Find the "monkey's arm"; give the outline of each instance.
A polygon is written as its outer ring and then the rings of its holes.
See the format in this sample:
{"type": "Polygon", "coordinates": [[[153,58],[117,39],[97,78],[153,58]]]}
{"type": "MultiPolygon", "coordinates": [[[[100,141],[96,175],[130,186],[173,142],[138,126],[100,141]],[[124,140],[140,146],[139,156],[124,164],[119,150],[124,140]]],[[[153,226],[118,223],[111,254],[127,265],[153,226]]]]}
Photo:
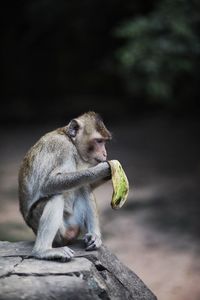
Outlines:
{"type": "Polygon", "coordinates": [[[93,190],[104,184],[110,179],[112,178],[108,177],[106,178],[104,178],[99,180],[95,182],[90,185],[92,190],[93,190]]]}
{"type": "Polygon", "coordinates": [[[111,172],[109,164],[107,162],[103,162],[101,163],[100,163],[96,166],[89,168],[88,169],[75,172],[62,172],[57,169],[51,172],[49,176],[44,184],[42,188],[42,191],[43,195],[50,195],[58,193],[62,193],[64,190],[68,190],[74,188],[93,183],[107,177],[109,178],[111,176],[111,172]]]}

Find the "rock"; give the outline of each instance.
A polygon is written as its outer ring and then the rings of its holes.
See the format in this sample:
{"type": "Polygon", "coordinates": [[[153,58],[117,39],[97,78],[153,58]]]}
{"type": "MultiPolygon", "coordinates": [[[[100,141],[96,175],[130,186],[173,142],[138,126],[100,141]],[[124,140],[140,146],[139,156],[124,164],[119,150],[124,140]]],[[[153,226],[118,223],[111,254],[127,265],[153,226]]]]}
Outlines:
{"type": "Polygon", "coordinates": [[[82,241],[78,241],[77,243],[71,246],[76,252],[75,258],[69,262],[65,262],[38,260],[31,257],[30,254],[33,246],[33,242],[19,242],[15,243],[5,242],[0,242],[0,300],[16,300],[21,299],[34,300],[38,299],[77,300],[97,300],[101,299],[122,300],[130,299],[139,300],[154,300],[157,298],[153,294],[141,280],[138,276],[119,261],[117,257],[110,252],[104,245],[97,251],[93,251],[85,252],[82,241]]]}

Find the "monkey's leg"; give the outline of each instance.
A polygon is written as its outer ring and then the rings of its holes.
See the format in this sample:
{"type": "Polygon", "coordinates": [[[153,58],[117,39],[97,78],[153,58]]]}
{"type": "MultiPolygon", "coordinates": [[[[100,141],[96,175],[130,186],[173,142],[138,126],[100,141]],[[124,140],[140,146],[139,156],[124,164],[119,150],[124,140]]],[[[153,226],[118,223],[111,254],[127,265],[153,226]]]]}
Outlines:
{"type": "MultiPolygon", "coordinates": [[[[87,250],[93,250],[98,248],[102,245],[97,210],[96,203],[93,195],[88,189],[82,188],[76,194],[76,199],[73,206],[73,212],[68,213],[65,210],[63,221],[61,225],[54,241],[56,245],[66,245],[73,240],[79,235],[80,231],[85,232],[85,228],[87,233],[84,239],[87,246],[87,250]]],[[[65,200],[68,201],[68,199],[65,200]]]]}
{"type": "Polygon", "coordinates": [[[102,242],[101,237],[99,222],[99,218],[97,208],[96,201],[94,196],[93,193],[90,193],[87,199],[86,203],[87,207],[86,214],[86,228],[87,232],[84,238],[84,240],[86,244],[86,250],[93,250],[97,249],[101,246],[102,242]]]}
{"type": "Polygon", "coordinates": [[[62,195],[58,195],[51,197],[45,206],[41,217],[39,223],[39,227],[37,231],[36,241],[32,252],[33,256],[42,259],[58,259],[64,261],[70,260],[73,256],[73,250],[67,247],[52,248],[52,244],[58,230],[62,224],[63,220],[64,200],[62,195]]]}

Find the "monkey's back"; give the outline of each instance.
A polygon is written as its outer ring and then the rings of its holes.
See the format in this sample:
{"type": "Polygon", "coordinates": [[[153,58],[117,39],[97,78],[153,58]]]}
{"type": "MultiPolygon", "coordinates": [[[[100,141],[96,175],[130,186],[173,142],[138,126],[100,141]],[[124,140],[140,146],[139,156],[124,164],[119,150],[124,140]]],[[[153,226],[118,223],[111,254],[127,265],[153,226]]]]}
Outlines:
{"type": "Polygon", "coordinates": [[[53,170],[62,165],[66,165],[67,158],[69,152],[74,151],[73,146],[69,139],[60,128],[56,130],[46,134],[37,141],[35,145],[32,146],[25,156],[22,162],[19,170],[18,181],[19,200],[20,206],[20,210],[26,222],[28,222],[28,220],[31,209],[36,202],[45,197],[50,196],[44,194],[42,188],[49,175],[53,170]]]}

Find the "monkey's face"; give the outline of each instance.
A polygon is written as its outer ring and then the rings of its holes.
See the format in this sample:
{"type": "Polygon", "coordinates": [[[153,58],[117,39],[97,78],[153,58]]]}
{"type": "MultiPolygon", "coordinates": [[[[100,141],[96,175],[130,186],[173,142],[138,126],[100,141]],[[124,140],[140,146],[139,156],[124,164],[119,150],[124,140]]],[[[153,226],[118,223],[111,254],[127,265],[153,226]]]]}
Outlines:
{"type": "Polygon", "coordinates": [[[99,133],[95,132],[95,134],[90,135],[92,136],[82,135],[77,135],[77,138],[75,143],[79,154],[83,160],[92,166],[96,165],[99,163],[107,160],[106,141],[99,133]]]}
{"type": "Polygon", "coordinates": [[[105,126],[102,120],[94,113],[87,113],[80,117],[71,121],[68,127],[68,133],[73,141],[80,156],[82,160],[86,162],[92,166],[96,165],[99,163],[107,160],[106,141],[111,139],[111,135],[105,126]]]}
{"type": "Polygon", "coordinates": [[[88,142],[87,151],[88,162],[93,165],[95,165],[99,163],[107,160],[106,142],[102,137],[96,137],[98,138],[93,138],[88,142]]]}

